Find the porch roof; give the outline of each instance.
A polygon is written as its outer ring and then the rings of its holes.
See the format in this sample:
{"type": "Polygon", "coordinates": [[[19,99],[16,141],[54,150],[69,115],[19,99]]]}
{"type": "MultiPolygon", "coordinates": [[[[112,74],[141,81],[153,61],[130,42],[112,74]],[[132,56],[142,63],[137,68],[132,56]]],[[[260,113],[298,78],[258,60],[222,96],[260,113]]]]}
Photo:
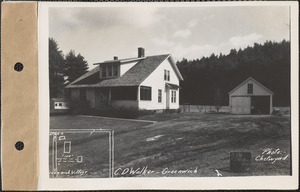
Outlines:
{"type": "Polygon", "coordinates": [[[166,83],[166,85],[168,88],[177,90],[179,87],[178,85],[170,83],[166,83]]]}

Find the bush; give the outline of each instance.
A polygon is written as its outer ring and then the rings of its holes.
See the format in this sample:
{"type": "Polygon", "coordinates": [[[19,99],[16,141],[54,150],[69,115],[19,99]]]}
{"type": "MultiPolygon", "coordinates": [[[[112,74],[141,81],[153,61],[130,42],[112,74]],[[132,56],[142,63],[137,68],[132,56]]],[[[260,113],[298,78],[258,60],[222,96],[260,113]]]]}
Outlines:
{"type": "MultiPolygon", "coordinates": [[[[137,119],[143,116],[152,115],[156,114],[156,110],[141,110],[137,108],[133,107],[121,107],[117,108],[109,107],[96,109],[87,107],[88,106],[89,106],[87,102],[73,102],[75,103],[70,103],[70,110],[71,114],[91,115],[98,116],[109,117],[120,118],[137,119]]],[[[168,114],[181,113],[182,109],[178,108],[180,109],[166,109],[161,112],[164,114],[168,114]]]]}
{"type": "Polygon", "coordinates": [[[282,116],[280,109],[274,108],[272,112],[272,115],[281,116],[282,116]]]}
{"type": "Polygon", "coordinates": [[[181,113],[181,109],[180,108],[178,109],[167,109],[163,110],[163,113],[166,114],[181,113]]]}
{"type": "Polygon", "coordinates": [[[70,102],[70,110],[71,114],[84,114],[88,112],[89,110],[89,104],[86,100],[85,102],[81,101],[82,102],[70,102]]]}
{"type": "Polygon", "coordinates": [[[155,114],[157,112],[153,110],[140,110],[136,108],[127,108],[121,107],[119,108],[109,108],[97,109],[93,109],[87,110],[89,111],[84,114],[91,115],[108,117],[121,118],[136,119],[142,116],[155,114]]]}
{"type": "Polygon", "coordinates": [[[70,110],[68,109],[58,109],[60,110],[56,109],[50,109],[50,116],[66,115],[68,115],[70,114],[70,110]]]}
{"type": "Polygon", "coordinates": [[[147,116],[148,115],[152,115],[156,114],[156,110],[138,110],[138,117],[147,116]]]}

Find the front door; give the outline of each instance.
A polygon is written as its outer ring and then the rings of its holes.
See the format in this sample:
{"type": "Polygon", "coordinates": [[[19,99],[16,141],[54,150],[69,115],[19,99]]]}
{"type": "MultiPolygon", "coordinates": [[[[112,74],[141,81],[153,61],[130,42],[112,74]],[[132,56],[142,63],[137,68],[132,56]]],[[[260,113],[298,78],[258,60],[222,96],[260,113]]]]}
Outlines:
{"type": "Polygon", "coordinates": [[[171,93],[170,89],[166,89],[166,109],[170,109],[170,105],[171,97],[170,99],[171,96],[170,91],[171,93]]]}

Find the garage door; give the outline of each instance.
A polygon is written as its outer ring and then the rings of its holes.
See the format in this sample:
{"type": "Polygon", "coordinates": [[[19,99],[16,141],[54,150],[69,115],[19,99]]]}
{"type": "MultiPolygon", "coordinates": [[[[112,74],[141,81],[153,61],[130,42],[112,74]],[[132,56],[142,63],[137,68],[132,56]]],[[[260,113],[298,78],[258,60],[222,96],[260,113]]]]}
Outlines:
{"type": "Polygon", "coordinates": [[[270,96],[253,96],[251,99],[252,108],[251,110],[251,114],[270,114],[270,96]]]}
{"type": "Polygon", "coordinates": [[[236,97],[232,96],[231,99],[231,113],[234,114],[249,114],[251,113],[250,106],[250,97],[236,97]]]}

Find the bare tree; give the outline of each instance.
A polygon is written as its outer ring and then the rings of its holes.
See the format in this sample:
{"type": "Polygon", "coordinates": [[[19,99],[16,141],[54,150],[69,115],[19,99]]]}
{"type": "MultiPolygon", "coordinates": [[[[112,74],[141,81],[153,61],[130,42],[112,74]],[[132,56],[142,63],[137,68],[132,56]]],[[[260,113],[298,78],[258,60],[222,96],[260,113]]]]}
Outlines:
{"type": "Polygon", "coordinates": [[[222,104],[222,93],[220,87],[215,87],[214,92],[214,106],[216,110],[217,113],[219,113],[220,108],[221,110],[222,104]]]}

